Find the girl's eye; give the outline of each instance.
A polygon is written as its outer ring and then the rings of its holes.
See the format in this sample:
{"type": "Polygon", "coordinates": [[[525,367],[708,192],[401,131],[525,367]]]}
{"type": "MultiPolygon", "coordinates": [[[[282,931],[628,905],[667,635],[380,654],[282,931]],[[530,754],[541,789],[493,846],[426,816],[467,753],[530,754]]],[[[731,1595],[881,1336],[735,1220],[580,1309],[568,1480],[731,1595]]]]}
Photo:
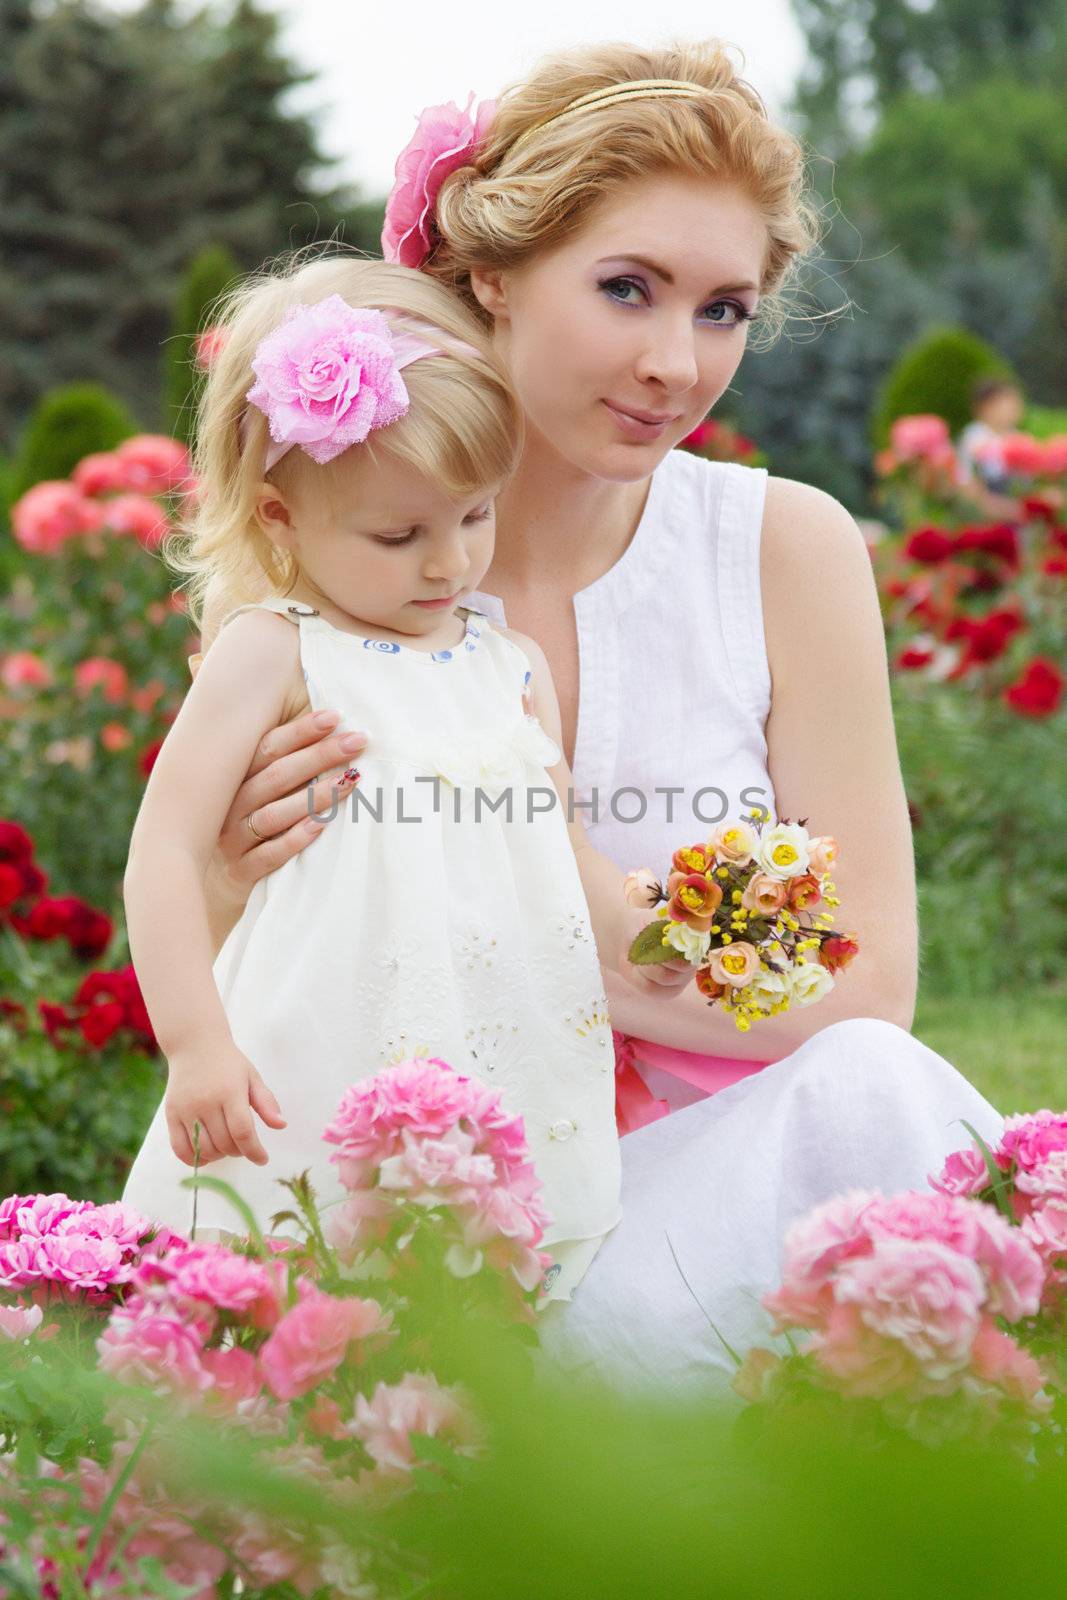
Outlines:
{"type": "Polygon", "coordinates": [[[415,536],[414,530],[407,534],[399,537],[379,536],[375,536],[377,542],[381,543],[388,546],[398,546],[408,544],[415,536]]]}
{"type": "MultiPolygon", "coordinates": [[[[753,320],[754,313],[748,311],[742,303],[732,300],[719,300],[712,303],[704,309],[708,312],[719,311],[734,312],[732,319],[722,316],[708,316],[704,318],[711,326],[726,327],[738,327],[741,322],[753,320]]],[[[619,304],[634,306],[641,302],[624,296],[627,290],[635,290],[644,297],[646,293],[644,287],[639,281],[631,278],[621,277],[602,282],[599,287],[619,304]]]]}

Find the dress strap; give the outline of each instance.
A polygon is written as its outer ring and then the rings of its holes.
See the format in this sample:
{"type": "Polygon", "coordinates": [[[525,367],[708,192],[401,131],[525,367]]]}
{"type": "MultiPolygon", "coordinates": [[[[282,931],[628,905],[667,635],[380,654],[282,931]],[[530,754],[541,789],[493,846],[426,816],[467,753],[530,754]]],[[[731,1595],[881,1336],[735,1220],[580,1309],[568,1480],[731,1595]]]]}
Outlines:
{"type": "Polygon", "coordinates": [[[295,626],[299,627],[299,618],[304,617],[317,617],[321,614],[317,610],[299,602],[292,602],[285,596],[273,596],[261,601],[242,605],[230,611],[221,621],[219,627],[220,633],[227,623],[241,613],[257,609],[272,611],[287,617],[295,626]]]}

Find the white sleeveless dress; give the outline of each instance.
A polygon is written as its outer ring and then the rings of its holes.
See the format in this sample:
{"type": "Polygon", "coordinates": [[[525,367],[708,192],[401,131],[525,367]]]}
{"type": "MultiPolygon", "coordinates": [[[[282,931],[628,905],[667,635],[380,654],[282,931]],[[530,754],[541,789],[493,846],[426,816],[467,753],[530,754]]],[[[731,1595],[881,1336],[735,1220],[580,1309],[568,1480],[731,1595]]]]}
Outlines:
{"type": "MultiPolygon", "coordinates": [[[[325,1208],[344,1196],[321,1134],[349,1085],[413,1054],[433,1055],[499,1089],[506,1109],[522,1116],[551,1225],[542,1244],[555,1258],[543,1291],[551,1299],[567,1299],[605,1236],[620,1219],[620,1153],[614,1118],[614,1055],[606,1002],[588,911],[564,812],[546,768],[559,760],[559,749],[522,704],[531,669],[526,655],[471,608],[461,608],[466,636],[454,649],[434,652],[339,631],[313,609],[278,598],[262,603],[299,627],[301,664],[312,709],[335,708],[346,726],[375,730],[359,763],[361,782],[313,844],[256,885],[215,962],[214,975],[236,1043],[263,1075],[289,1121],[281,1131],[256,1124],[270,1164],[229,1157],[212,1162],[206,1172],[235,1185],[263,1226],[292,1200],[276,1181],[308,1169],[325,1208]]],[[[190,1226],[193,1195],[179,1184],[191,1171],[172,1153],[161,1103],[128,1177],[123,1200],[180,1231],[190,1226]]],[[[237,1229],[235,1213],[221,1197],[200,1191],[197,1229],[237,1229]]]]}
{"type": "MultiPolygon", "coordinates": [[[[833,1023],[790,1055],[711,1096],[638,1060],[638,1071],[672,1113],[622,1138],[623,1217],[569,1304],[549,1307],[539,1325],[546,1349],[561,1365],[675,1392],[699,1383],[722,1388],[734,1367],[711,1322],[736,1350],[768,1339],[769,1320],[759,1307],[760,1294],[779,1282],[781,1239],[790,1222],[819,1201],[853,1187],[920,1188],[949,1152],[967,1142],[961,1118],[990,1138],[1000,1131],[1001,1117],[953,1067],[903,1030],[879,1019],[833,1023]]],[[[771,695],[758,570],[766,471],[715,463],[677,449],[656,468],[640,524],[619,563],[573,598],[581,663],[574,775],[591,841],[625,871],[642,864],[657,870],[680,843],[706,836],[715,820],[760,803],[775,811],[764,731],[771,695]]],[[[654,1040],[654,1014],[642,997],[604,973],[614,1027],[654,1040]]],[[[502,626],[507,621],[500,598],[478,591],[471,601],[502,626]]]]}

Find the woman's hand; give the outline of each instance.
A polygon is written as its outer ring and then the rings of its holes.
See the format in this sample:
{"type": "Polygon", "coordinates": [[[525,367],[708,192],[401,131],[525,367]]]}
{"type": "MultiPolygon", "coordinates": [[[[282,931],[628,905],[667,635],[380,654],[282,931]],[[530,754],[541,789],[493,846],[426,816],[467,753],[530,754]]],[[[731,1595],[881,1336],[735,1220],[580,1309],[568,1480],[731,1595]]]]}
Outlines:
{"type": "MultiPolygon", "coordinates": [[[[306,712],[266,733],[224,822],[206,878],[205,890],[216,950],[241,913],[252,886],[301,851],[319,835],[337,803],[353,792],[355,778],[338,786],[337,777],[349,769],[367,744],[367,733],[339,730],[340,714],[335,711],[306,712]],[[309,808],[308,785],[314,783],[309,808]]],[[[196,655],[189,662],[194,677],[200,662],[196,655]]]]}
{"type": "Polygon", "coordinates": [[[682,957],[661,963],[635,964],[628,959],[628,952],[633,939],[651,920],[649,911],[629,906],[626,912],[627,931],[624,943],[619,953],[617,969],[628,984],[642,994],[659,998],[674,998],[693,980],[696,968],[682,957]]]}
{"type": "Polygon", "coordinates": [[[168,1058],[169,1075],[164,1107],[172,1148],[179,1160],[192,1167],[195,1163],[194,1126],[200,1123],[199,1160],[201,1166],[225,1156],[244,1156],[257,1165],[267,1164],[268,1156],[259,1138],[251,1114],[254,1110],[268,1126],[281,1129],[287,1124],[275,1097],[251,1062],[230,1042],[184,1049],[168,1058]]]}

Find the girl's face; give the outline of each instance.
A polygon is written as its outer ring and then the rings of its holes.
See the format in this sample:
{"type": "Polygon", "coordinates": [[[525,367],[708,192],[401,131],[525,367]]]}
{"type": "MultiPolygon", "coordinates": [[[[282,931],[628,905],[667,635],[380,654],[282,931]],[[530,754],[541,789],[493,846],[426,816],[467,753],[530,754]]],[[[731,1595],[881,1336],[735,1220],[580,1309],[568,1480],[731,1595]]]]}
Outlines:
{"type": "Polygon", "coordinates": [[[533,442],[539,436],[562,457],[594,476],[625,482],[644,478],[707,414],[727,388],[744,354],[749,318],[756,308],[767,241],[766,228],[756,204],[740,191],[706,179],[660,174],[630,185],[595,210],[586,224],[564,243],[511,273],[473,272],[474,292],[495,318],[495,340],[523,406],[533,442]]]}
{"type": "Polygon", "coordinates": [[[457,503],[426,478],[379,448],[373,459],[357,445],[345,457],[330,500],[310,492],[286,498],[265,483],[257,505],[260,523],[273,542],[296,556],[304,590],[360,624],[415,637],[441,635],[443,624],[468,591],[476,590],[492,559],[495,527],[494,488],[457,503]]]}

